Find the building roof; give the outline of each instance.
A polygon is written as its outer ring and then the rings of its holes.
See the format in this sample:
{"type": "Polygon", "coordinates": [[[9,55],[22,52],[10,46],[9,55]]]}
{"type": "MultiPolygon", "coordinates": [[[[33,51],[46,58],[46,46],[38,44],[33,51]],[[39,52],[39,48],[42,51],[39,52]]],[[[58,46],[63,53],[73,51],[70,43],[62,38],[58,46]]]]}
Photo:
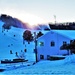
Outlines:
{"type": "Polygon", "coordinates": [[[55,32],[64,36],[66,36],[66,37],[71,39],[75,39],[75,30],[52,30],[55,32]]]}
{"type": "Polygon", "coordinates": [[[49,35],[50,32],[53,32],[61,35],[66,37],[70,39],[75,39],[75,30],[51,30],[44,35],[38,38],[38,39],[43,38],[45,37],[43,36],[49,35]]]}

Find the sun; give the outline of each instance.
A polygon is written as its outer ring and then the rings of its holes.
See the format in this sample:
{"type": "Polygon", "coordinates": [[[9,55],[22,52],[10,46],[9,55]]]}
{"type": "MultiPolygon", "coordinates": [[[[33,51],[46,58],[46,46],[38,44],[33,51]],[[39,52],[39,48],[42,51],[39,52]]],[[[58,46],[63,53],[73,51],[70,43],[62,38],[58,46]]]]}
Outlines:
{"type": "Polygon", "coordinates": [[[28,23],[28,25],[31,29],[32,28],[37,25],[40,24],[47,22],[46,21],[40,17],[30,13],[28,13],[24,11],[23,12],[19,11],[9,10],[10,9],[3,11],[4,13],[2,14],[6,14],[19,19],[20,20],[26,23],[28,23]]]}
{"type": "Polygon", "coordinates": [[[36,26],[38,24],[44,23],[46,21],[44,20],[40,17],[33,15],[34,14],[24,13],[26,14],[21,14],[20,18],[23,22],[27,22],[28,23],[30,27],[36,26]],[[22,16],[23,16],[23,17],[22,18],[22,16]]]}

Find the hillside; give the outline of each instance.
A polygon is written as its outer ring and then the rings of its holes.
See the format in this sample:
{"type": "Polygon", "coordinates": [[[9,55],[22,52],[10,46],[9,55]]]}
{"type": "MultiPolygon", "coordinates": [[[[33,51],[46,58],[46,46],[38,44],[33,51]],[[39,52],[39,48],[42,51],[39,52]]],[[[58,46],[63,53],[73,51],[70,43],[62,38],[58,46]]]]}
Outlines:
{"type": "Polygon", "coordinates": [[[49,25],[47,24],[38,24],[33,27],[34,28],[30,27],[31,26],[27,23],[25,23],[18,19],[11,16],[5,14],[1,14],[0,19],[2,21],[6,24],[4,25],[7,26],[11,27],[12,26],[18,28],[27,29],[31,29],[35,30],[33,29],[38,30],[50,30],[49,25]]]}
{"type": "MultiPolygon", "coordinates": [[[[2,27],[3,23],[4,22],[0,21],[0,59],[11,59],[16,58],[15,55],[16,52],[18,52],[18,54],[22,51],[20,50],[24,51],[25,47],[25,45],[23,45],[23,39],[22,34],[23,36],[24,29],[18,28],[16,28],[12,27],[7,33],[7,31],[6,29],[3,33],[2,31],[2,27]],[[10,51],[11,49],[13,54],[10,54],[10,51]],[[15,35],[15,36],[14,37],[14,35],[15,35]]],[[[28,52],[24,54],[28,54],[26,56],[26,58],[31,60],[34,59],[32,60],[36,59],[34,57],[33,47],[34,49],[34,44],[30,44],[30,45],[26,42],[26,47],[28,50],[26,51],[28,52]],[[33,46],[31,47],[33,48],[29,49],[30,47],[29,46],[33,46]],[[30,57],[32,58],[29,58],[30,57]]]]}
{"type": "MultiPolygon", "coordinates": [[[[6,28],[5,31],[2,32],[2,25],[5,23],[1,21],[0,22],[0,59],[10,59],[17,58],[15,56],[16,54],[14,53],[18,52],[19,55],[22,49],[23,53],[25,49],[27,49],[27,52],[25,54],[26,57],[24,57],[30,61],[35,61],[35,56],[34,49],[35,45],[34,41],[29,44],[27,43],[29,42],[25,42],[25,44],[23,44],[23,36],[22,38],[23,34],[23,31],[24,33],[25,29],[13,27],[12,26],[10,30],[9,28],[8,32],[6,28]],[[11,50],[13,54],[10,54],[10,52],[11,50]],[[26,43],[26,47],[25,46],[26,43]]],[[[35,32],[37,33],[41,30],[31,30],[32,34],[35,32]]],[[[45,34],[49,31],[46,31],[42,30],[42,33],[45,34]]]]}

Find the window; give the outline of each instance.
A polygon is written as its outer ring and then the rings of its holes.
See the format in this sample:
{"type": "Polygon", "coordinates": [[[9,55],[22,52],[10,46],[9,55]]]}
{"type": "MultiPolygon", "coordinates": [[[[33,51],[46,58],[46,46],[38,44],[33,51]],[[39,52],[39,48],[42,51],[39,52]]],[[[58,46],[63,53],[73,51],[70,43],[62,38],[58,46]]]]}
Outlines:
{"type": "Polygon", "coordinates": [[[55,42],[53,40],[51,43],[51,46],[55,46],[55,42]]]}
{"type": "Polygon", "coordinates": [[[40,42],[40,44],[39,42],[40,46],[44,46],[44,42],[40,42]]]}
{"type": "Polygon", "coordinates": [[[47,60],[50,60],[50,55],[47,55],[47,60]]]}
{"type": "Polygon", "coordinates": [[[40,59],[44,59],[44,55],[40,55],[40,59]]]}
{"type": "Polygon", "coordinates": [[[63,41],[63,45],[66,45],[68,43],[65,41],[63,41]]]}

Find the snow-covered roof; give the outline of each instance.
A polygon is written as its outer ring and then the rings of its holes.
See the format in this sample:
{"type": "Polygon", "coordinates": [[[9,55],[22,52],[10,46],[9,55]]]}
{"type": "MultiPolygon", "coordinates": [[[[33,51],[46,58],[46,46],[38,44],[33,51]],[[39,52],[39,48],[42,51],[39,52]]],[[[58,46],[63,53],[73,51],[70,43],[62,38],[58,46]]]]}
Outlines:
{"type": "Polygon", "coordinates": [[[50,32],[56,33],[60,35],[64,36],[70,39],[75,39],[75,30],[51,30],[44,35],[38,38],[38,39],[43,38],[45,37],[43,36],[49,35],[50,32]]]}
{"type": "Polygon", "coordinates": [[[64,36],[65,36],[70,39],[75,39],[75,30],[53,30],[53,32],[55,32],[64,36]]]}

